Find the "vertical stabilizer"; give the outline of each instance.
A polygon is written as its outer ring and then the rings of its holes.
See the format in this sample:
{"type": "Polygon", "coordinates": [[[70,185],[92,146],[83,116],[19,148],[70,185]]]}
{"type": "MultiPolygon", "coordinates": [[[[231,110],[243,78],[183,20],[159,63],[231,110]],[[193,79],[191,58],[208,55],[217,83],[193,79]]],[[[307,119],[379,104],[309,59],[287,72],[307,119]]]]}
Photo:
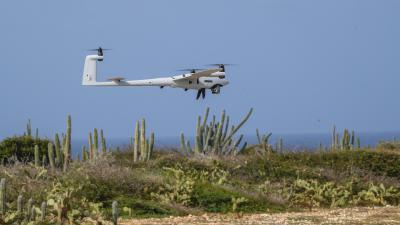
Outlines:
{"type": "Polygon", "coordinates": [[[103,56],[95,55],[88,55],[87,57],[86,55],[85,61],[83,74],[82,81],[82,85],[92,85],[96,83],[97,79],[97,61],[103,60],[103,56]]]}

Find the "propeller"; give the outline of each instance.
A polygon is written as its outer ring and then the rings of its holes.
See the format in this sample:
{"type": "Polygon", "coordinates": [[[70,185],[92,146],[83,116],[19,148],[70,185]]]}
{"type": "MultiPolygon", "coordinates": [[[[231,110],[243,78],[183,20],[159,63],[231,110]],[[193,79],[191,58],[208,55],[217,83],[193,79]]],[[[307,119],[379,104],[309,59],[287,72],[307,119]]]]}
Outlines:
{"type": "Polygon", "coordinates": [[[221,72],[225,72],[225,66],[232,66],[237,64],[208,64],[208,66],[216,66],[220,68],[221,70],[222,68],[221,72]]]}
{"type": "Polygon", "coordinates": [[[203,70],[205,69],[195,68],[191,68],[187,69],[181,69],[176,71],[180,71],[194,73],[199,70],[203,70]]]}
{"type": "Polygon", "coordinates": [[[90,49],[87,51],[97,51],[98,56],[103,56],[103,51],[107,51],[112,49],[105,49],[101,47],[100,47],[96,49],[90,49]]]}
{"type": "Polygon", "coordinates": [[[204,100],[206,92],[206,89],[204,88],[200,88],[202,89],[199,89],[197,93],[196,99],[197,101],[200,97],[200,94],[204,100]]]}

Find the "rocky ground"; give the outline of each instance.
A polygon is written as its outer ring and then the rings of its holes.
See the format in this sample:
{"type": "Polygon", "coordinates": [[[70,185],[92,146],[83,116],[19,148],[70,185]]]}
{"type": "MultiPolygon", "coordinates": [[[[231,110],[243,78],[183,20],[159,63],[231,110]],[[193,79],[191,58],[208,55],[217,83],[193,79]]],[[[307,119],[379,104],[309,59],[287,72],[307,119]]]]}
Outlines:
{"type": "Polygon", "coordinates": [[[135,224],[208,224],[206,225],[215,224],[221,225],[224,224],[272,224],[276,225],[281,224],[289,225],[294,224],[322,224],[326,225],[341,224],[364,225],[381,224],[400,224],[400,207],[377,207],[373,208],[361,207],[359,208],[336,209],[332,210],[318,210],[311,212],[275,213],[277,214],[260,214],[242,215],[233,214],[229,215],[213,214],[207,214],[199,216],[195,216],[191,215],[183,217],[155,218],[147,219],[127,220],[123,220],[118,224],[126,225],[135,224]]]}

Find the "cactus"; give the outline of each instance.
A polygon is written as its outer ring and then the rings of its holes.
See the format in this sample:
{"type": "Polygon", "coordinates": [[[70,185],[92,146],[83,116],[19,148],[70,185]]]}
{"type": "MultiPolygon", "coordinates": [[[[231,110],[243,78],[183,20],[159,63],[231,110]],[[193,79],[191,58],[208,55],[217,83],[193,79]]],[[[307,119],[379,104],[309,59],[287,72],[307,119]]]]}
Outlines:
{"type": "Polygon", "coordinates": [[[194,149],[196,153],[200,153],[201,152],[200,148],[201,150],[201,136],[200,136],[202,132],[201,131],[201,118],[199,115],[198,118],[196,127],[197,133],[196,131],[195,144],[195,149],[194,149]]]}
{"type": "Polygon", "coordinates": [[[99,146],[98,133],[97,128],[94,128],[93,138],[94,140],[94,157],[97,158],[98,156],[98,149],[99,151],[98,144],[99,146]]]}
{"type": "Polygon", "coordinates": [[[71,123],[71,117],[72,116],[68,115],[67,120],[67,131],[65,139],[64,152],[64,160],[63,171],[65,172],[68,168],[71,158],[71,123]]]}
{"type": "Polygon", "coordinates": [[[117,201],[113,201],[112,206],[112,220],[114,221],[112,221],[114,225],[117,225],[118,223],[118,205],[117,201]]]}
{"type": "Polygon", "coordinates": [[[44,168],[47,164],[47,158],[45,154],[42,156],[42,165],[44,168]]]}
{"type": "Polygon", "coordinates": [[[337,143],[336,138],[336,127],[334,124],[333,128],[332,137],[332,145],[331,149],[333,149],[333,150],[337,148],[336,143],[337,143]]]}
{"type": "Polygon", "coordinates": [[[105,154],[107,153],[106,141],[104,135],[102,128],[100,131],[101,143],[102,153],[105,154]]]}
{"type": "Polygon", "coordinates": [[[228,143],[236,132],[245,124],[250,117],[253,111],[253,108],[251,108],[247,115],[242,120],[235,128],[234,126],[227,138],[224,142],[222,146],[223,146],[222,149],[226,149],[228,147],[228,143]]]}
{"type": "Polygon", "coordinates": [[[23,196],[21,195],[19,195],[17,199],[17,212],[20,214],[24,213],[23,212],[23,196]]]}
{"type": "Polygon", "coordinates": [[[142,161],[148,161],[151,157],[153,152],[155,139],[154,138],[154,133],[152,132],[149,139],[146,139],[146,132],[145,119],[142,119],[141,129],[139,121],[136,122],[135,129],[133,144],[133,153],[134,157],[133,161],[136,162],[139,160],[142,161]]]}
{"type": "Polygon", "coordinates": [[[82,154],[81,152],[82,156],[82,161],[87,161],[88,160],[88,156],[86,148],[86,146],[83,146],[82,149],[82,154]]]}
{"type": "MultiPolygon", "coordinates": [[[[219,155],[236,154],[244,147],[238,148],[243,138],[243,136],[234,142],[233,137],[236,133],[243,125],[248,120],[252,113],[253,109],[251,109],[245,117],[239,124],[238,126],[229,126],[229,116],[226,116],[225,110],[222,111],[221,118],[217,123],[214,115],[210,123],[207,122],[209,115],[209,108],[206,108],[205,117],[204,115],[203,122],[201,116],[197,118],[195,139],[194,148],[194,153],[199,154],[210,153],[219,155]]],[[[184,134],[181,134],[181,148],[183,152],[191,153],[190,142],[188,140],[186,144],[184,134]]]]}
{"type": "Polygon", "coordinates": [[[147,148],[146,147],[146,137],[145,135],[146,131],[145,120],[143,117],[142,122],[141,126],[142,125],[140,132],[140,137],[141,145],[140,150],[141,148],[140,157],[143,162],[145,159],[146,154],[147,156],[146,152],[147,148]]]}
{"type": "Polygon", "coordinates": [[[30,220],[31,221],[35,221],[36,219],[36,209],[34,205],[31,207],[30,220]]]}
{"type": "Polygon", "coordinates": [[[269,133],[265,135],[261,136],[260,137],[259,131],[260,130],[256,129],[256,133],[259,144],[263,149],[264,151],[264,153],[269,153],[272,149],[271,145],[269,143],[269,139],[272,135],[272,133],[269,133]]]}
{"type": "Polygon", "coordinates": [[[361,144],[360,139],[361,138],[357,137],[357,149],[360,149],[361,148],[361,144]]]}
{"type": "Polygon", "coordinates": [[[0,181],[0,214],[4,217],[6,213],[6,183],[6,179],[4,178],[3,177],[0,181]]]}
{"type": "Polygon", "coordinates": [[[280,152],[284,151],[283,150],[283,139],[282,136],[279,140],[278,145],[278,149],[276,149],[280,152]]]}
{"type": "Polygon", "coordinates": [[[147,154],[147,160],[150,160],[151,157],[153,152],[154,144],[154,132],[152,132],[150,136],[148,147],[147,154]]]}
{"type": "Polygon", "coordinates": [[[90,159],[91,160],[95,159],[94,158],[94,150],[93,141],[92,134],[90,131],[88,140],[89,144],[88,142],[89,147],[90,159]]]}
{"type": "Polygon", "coordinates": [[[27,206],[27,210],[26,219],[29,220],[30,220],[32,212],[33,204],[33,200],[31,197],[28,201],[27,206]]]}
{"type": "Polygon", "coordinates": [[[53,171],[55,168],[55,162],[54,151],[54,147],[52,143],[50,142],[49,141],[48,148],[48,155],[50,167],[53,171]]]}
{"type": "Polygon", "coordinates": [[[180,138],[180,142],[182,151],[186,153],[188,152],[185,141],[185,138],[183,133],[181,133],[180,138]]]}
{"type": "Polygon", "coordinates": [[[223,140],[221,140],[222,132],[225,121],[225,110],[223,110],[221,115],[221,119],[218,125],[215,137],[214,138],[214,152],[218,154],[220,150],[219,146],[220,144],[223,140]]]}
{"type": "Polygon", "coordinates": [[[28,119],[28,122],[26,126],[26,135],[30,137],[32,136],[32,130],[31,121],[32,120],[28,119]]]}
{"type": "Polygon", "coordinates": [[[35,166],[38,167],[40,166],[40,158],[39,151],[39,147],[40,146],[36,145],[34,147],[34,158],[35,166]]]}
{"type": "Polygon", "coordinates": [[[137,121],[135,126],[134,143],[133,150],[134,148],[134,162],[137,162],[138,158],[138,155],[140,146],[139,142],[140,144],[140,135],[139,137],[140,132],[140,128],[139,121],[137,121]]]}
{"type": "Polygon", "coordinates": [[[60,141],[58,133],[56,133],[55,136],[54,143],[55,151],[56,155],[55,164],[57,167],[60,167],[60,165],[63,165],[63,160],[62,160],[63,158],[61,152],[61,148],[60,141]]]}
{"type": "Polygon", "coordinates": [[[46,209],[47,205],[46,202],[42,202],[41,207],[41,221],[44,222],[46,217],[46,209]]]}
{"type": "Polygon", "coordinates": [[[39,138],[39,130],[40,129],[36,128],[35,137],[36,140],[40,139],[39,138]]]}

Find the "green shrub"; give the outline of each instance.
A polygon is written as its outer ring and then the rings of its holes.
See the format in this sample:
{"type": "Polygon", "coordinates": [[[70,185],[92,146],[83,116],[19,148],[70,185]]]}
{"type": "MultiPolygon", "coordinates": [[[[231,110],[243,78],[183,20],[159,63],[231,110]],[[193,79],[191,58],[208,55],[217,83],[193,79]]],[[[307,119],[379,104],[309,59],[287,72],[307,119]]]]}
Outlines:
{"type": "Polygon", "coordinates": [[[396,150],[400,150],[400,141],[396,140],[391,141],[387,141],[381,140],[383,141],[379,141],[379,143],[377,145],[377,149],[396,150]]]}
{"type": "Polygon", "coordinates": [[[0,161],[10,162],[10,158],[12,157],[16,160],[23,161],[27,161],[31,162],[34,158],[34,146],[38,144],[40,155],[47,155],[47,151],[49,140],[45,139],[39,139],[41,138],[36,139],[29,136],[15,136],[13,137],[9,137],[0,142],[0,161]]]}

